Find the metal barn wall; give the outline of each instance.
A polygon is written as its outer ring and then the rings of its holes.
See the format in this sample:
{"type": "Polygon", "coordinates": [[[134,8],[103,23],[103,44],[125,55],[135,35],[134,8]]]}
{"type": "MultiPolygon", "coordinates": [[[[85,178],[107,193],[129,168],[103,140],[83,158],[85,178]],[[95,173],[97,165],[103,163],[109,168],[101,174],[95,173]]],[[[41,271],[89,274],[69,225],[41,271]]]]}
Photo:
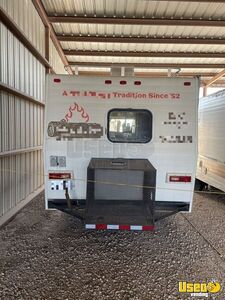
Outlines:
{"type": "Polygon", "coordinates": [[[31,0],[0,0],[0,5],[4,10],[13,20],[23,32],[24,34],[32,43],[44,57],[45,51],[45,28],[38,14],[33,5],[31,0]]]}
{"type": "Polygon", "coordinates": [[[50,64],[53,68],[54,71],[58,74],[68,74],[65,69],[61,59],[51,39],[50,38],[49,45],[49,60],[50,64]]]}
{"type": "MultiPolygon", "coordinates": [[[[0,80],[2,84],[20,91],[32,97],[37,101],[31,101],[21,96],[17,96],[9,91],[0,90],[0,224],[4,222],[30,199],[36,192],[40,191],[43,186],[44,179],[43,174],[42,151],[43,135],[44,113],[45,85],[45,68],[35,57],[6,27],[3,23],[0,23],[0,80]]],[[[0,7],[12,18],[42,55],[45,56],[45,28],[31,1],[27,0],[23,0],[23,9],[21,9],[21,1],[9,0],[0,0],[0,7]]],[[[57,56],[53,49],[50,54],[52,56],[51,60],[57,62],[57,56]]]]}

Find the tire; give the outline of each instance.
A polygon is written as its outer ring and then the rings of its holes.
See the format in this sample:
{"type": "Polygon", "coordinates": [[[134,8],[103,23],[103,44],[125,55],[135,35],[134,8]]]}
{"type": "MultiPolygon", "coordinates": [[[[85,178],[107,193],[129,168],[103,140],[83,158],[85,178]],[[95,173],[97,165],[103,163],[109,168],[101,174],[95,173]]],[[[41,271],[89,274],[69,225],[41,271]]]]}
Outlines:
{"type": "Polygon", "coordinates": [[[195,185],[194,190],[197,191],[201,191],[205,189],[206,184],[203,182],[197,179],[195,179],[195,185]]]}

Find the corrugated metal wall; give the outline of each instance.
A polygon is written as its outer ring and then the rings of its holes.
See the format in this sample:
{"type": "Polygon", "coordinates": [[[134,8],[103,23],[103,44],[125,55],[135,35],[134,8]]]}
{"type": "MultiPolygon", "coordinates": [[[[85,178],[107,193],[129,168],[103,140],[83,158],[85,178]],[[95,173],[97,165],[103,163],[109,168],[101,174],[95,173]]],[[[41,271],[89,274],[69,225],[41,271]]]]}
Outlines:
{"type": "Polygon", "coordinates": [[[38,14],[33,5],[31,0],[0,0],[0,7],[2,7],[24,33],[24,34],[32,43],[44,57],[45,51],[45,28],[38,14]]]}
{"type": "Polygon", "coordinates": [[[49,60],[50,64],[53,68],[56,73],[59,74],[68,74],[65,69],[60,57],[51,39],[50,38],[49,49],[49,54],[50,58],[49,60]]]}
{"type": "MultiPolygon", "coordinates": [[[[43,104],[45,97],[45,68],[19,40],[8,30],[4,24],[0,22],[0,44],[1,48],[0,57],[0,81],[6,85],[16,89],[40,101],[36,103],[14,95],[10,92],[0,91],[0,225],[2,217],[20,204],[25,199],[36,190],[42,186],[44,181],[43,173],[42,150],[44,118],[44,108],[43,104]]],[[[27,37],[43,56],[45,56],[45,28],[38,14],[30,0],[17,1],[13,0],[0,0],[0,5],[14,21],[27,37]],[[23,2],[23,7],[21,10],[21,2],[23,2]]],[[[63,64],[51,40],[50,42],[50,63],[56,73],[65,73],[63,64]]]]}

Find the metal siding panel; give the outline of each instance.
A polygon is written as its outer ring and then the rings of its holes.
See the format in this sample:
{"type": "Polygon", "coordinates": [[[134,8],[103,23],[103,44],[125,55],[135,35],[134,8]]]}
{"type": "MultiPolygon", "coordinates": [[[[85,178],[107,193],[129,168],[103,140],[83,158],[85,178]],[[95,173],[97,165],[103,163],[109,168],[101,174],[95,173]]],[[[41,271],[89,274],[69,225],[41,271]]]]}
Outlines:
{"type": "Polygon", "coordinates": [[[41,173],[41,184],[45,183],[44,182],[44,175],[45,177],[44,172],[44,168],[43,157],[43,153],[41,149],[40,152],[40,159],[41,173]]]}
{"type": "Polygon", "coordinates": [[[36,10],[31,1],[25,0],[18,1],[12,0],[7,0],[9,1],[5,1],[3,5],[1,5],[3,8],[5,10],[18,26],[24,33],[39,51],[44,55],[44,38],[45,34],[44,30],[44,26],[36,10]],[[22,7],[21,6],[21,2],[23,2],[22,7]]]}
{"type": "Polygon", "coordinates": [[[29,94],[29,88],[30,84],[29,77],[30,79],[29,74],[29,51],[25,48],[24,47],[25,57],[25,61],[24,59],[25,65],[25,93],[29,94]]]}
{"type": "Polygon", "coordinates": [[[8,151],[9,149],[9,103],[7,98],[7,94],[5,93],[3,93],[2,105],[3,117],[3,151],[8,151]]]}
{"type": "Polygon", "coordinates": [[[10,157],[10,209],[14,207],[16,204],[16,172],[15,174],[16,168],[16,163],[15,156],[11,156],[13,157],[10,157]]]}
{"type": "Polygon", "coordinates": [[[41,184],[41,161],[40,157],[41,153],[40,151],[37,151],[37,182],[38,188],[41,184]]]}
{"type": "MultiPolygon", "coordinates": [[[[8,55],[7,46],[5,47],[1,47],[0,56],[1,54],[1,71],[0,69],[1,74],[1,78],[0,78],[2,82],[6,83],[8,82],[7,77],[8,79],[8,66],[7,68],[8,55]]],[[[8,41],[8,36],[6,27],[1,23],[0,22],[1,26],[1,45],[7,45],[8,41]]]]}
{"type": "Polygon", "coordinates": [[[35,105],[33,106],[34,112],[34,146],[37,146],[38,144],[38,123],[37,125],[38,119],[38,112],[37,105],[35,105]]]}
{"type": "Polygon", "coordinates": [[[25,124],[26,128],[26,148],[27,148],[31,146],[30,143],[30,103],[26,102],[25,104],[26,110],[26,126],[25,124]]]}
{"type": "Polygon", "coordinates": [[[33,65],[33,57],[31,53],[28,54],[29,60],[29,94],[32,96],[34,96],[34,91],[33,93],[34,89],[33,72],[34,72],[33,65]]]}
{"type": "Polygon", "coordinates": [[[64,64],[63,64],[61,59],[51,39],[50,40],[50,45],[49,43],[50,49],[50,56],[49,60],[55,72],[59,74],[67,74],[67,73],[64,68],[64,64]]]}
{"type": "Polygon", "coordinates": [[[36,97],[39,101],[40,99],[40,65],[38,61],[36,59],[36,79],[35,83],[36,81],[35,87],[36,85],[36,97]]]}
{"type": "Polygon", "coordinates": [[[0,158],[0,195],[1,193],[0,202],[0,218],[3,214],[3,207],[4,197],[3,182],[4,175],[3,164],[3,158],[0,158]]]}
{"type": "Polygon", "coordinates": [[[20,112],[21,105],[20,101],[18,97],[15,97],[15,149],[20,149],[21,147],[21,110],[20,112]]]}
{"type": "Polygon", "coordinates": [[[6,11],[6,1],[8,0],[1,0],[0,3],[0,7],[6,11]]]}
{"type": "Polygon", "coordinates": [[[21,63],[20,60],[20,44],[18,40],[19,39],[14,38],[14,75],[15,81],[14,86],[16,89],[20,89],[20,70],[19,72],[21,63]]]}
{"type": "Polygon", "coordinates": [[[15,105],[14,96],[9,94],[7,94],[7,96],[9,104],[9,133],[8,131],[9,137],[9,150],[14,150],[15,148],[15,134],[16,130],[15,121],[15,105]]]}
{"type": "Polygon", "coordinates": [[[34,151],[33,156],[34,154],[34,168],[33,172],[34,176],[34,190],[36,190],[38,186],[38,173],[37,175],[38,169],[37,164],[38,162],[37,157],[38,151],[34,151]]]}
{"type": "Polygon", "coordinates": [[[8,54],[8,77],[7,84],[13,87],[14,87],[14,48],[13,50],[14,42],[14,38],[11,32],[9,30],[8,32],[8,41],[7,45],[8,49],[7,48],[8,54]]]}
{"type": "Polygon", "coordinates": [[[36,99],[37,97],[37,61],[35,57],[33,57],[33,68],[32,66],[33,74],[33,95],[36,99]]]}
{"type": "Polygon", "coordinates": [[[30,143],[30,147],[33,147],[34,145],[34,105],[35,104],[31,103],[29,105],[29,115],[30,117],[29,121],[30,131],[29,137],[30,143]]]}
{"type": "Polygon", "coordinates": [[[33,167],[33,152],[27,154],[30,154],[28,155],[29,159],[29,195],[33,190],[34,192],[33,179],[33,175],[34,177],[33,172],[34,172],[33,167]]]}
{"type": "Polygon", "coordinates": [[[22,186],[21,192],[22,196],[21,199],[24,199],[26,196],[26,173],[25,175],[26,167],[25,169],[26,165],[26,154],[21,154],[21,170],[20,174],[21,180],[21,188],[22,186]]]}
{"type": "Polygon", "coordinates": [[[20,155],[16,155],[15,158],[15,178],[16,176],[15,191],[16,191],[15,200],[16,204],[20,201],[21,197],[21,178],[20,180],[21,176],[20,175],[21,171],[21,167],[20,163],[21,159],[20,155]]]}
{"type": "Polygon", "coordinates": [[[5,157],[4,160],[3,170],[4,169],[3,186],[4,199],[3,206],[3,213],[7,212],[10,208],[10,188],[9,171],[9,167],[10,169],[9,162],[9,157],[5,157]]]}
{"type": "Polygon", "coordinates": [[[0,90],[0,152],[4,151],[3,150],[3,102],[2,104],[3,100],[3,94],[0,90]]]}
{"type": "Polygon", "coordinates": [[[20,138],[21,148],[26,148],[26,130],[28,130],[26,126],[26,104],[25,100],[20,100],[20,117],[19,115],[20,122],[21,134],[20,138]]]}
{"type": "Polygon", "coordinates": [[[44,126],[44,111],[42,108],[41,115],[41,144],[43,144],[43,140],[44,126]]]}
{"type": "Polygon", "coordinates": [[[30,192],[30,166],[29,153],[25,153],[25,195],[28,196],[30,192]]]}

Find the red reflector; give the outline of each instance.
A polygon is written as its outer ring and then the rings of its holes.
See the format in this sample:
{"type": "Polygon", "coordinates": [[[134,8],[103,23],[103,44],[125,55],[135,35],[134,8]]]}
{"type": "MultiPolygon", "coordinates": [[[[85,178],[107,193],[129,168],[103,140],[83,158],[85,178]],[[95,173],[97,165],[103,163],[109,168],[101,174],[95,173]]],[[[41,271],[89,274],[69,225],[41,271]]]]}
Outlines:
{"type": "Polygon", "coordinates": [[[119,225],[119,229],[122,230],[130,230],[130,225],[119,225]]]}
{"type": "Polygon", "coordinates": [[[173,176],[169,176],[169,181],[172,182],[183,182],[188,183],[186,182],[191,182],[191,176],[179,176],[171,175],[173,176]]]}
{"type": "Polygon", "coordinates": [[[71,179],[71,173],[49,173],[49,179],[71,179]]]}
{"type": "Polygon", "coordinates": [[[149,231],[154,230],[154,225],[143,225],[142,228],[143,231],[149,231]]]}
{"type": "Polygon", "coordinates": [[[141,81],[135,81],[134,84],[137,85],[141,85],[141,81]]]}
{"type": "Polygon", "coordinates": [[[120,84],[123,85],[127,84],[127,82],[125,81],[120,81],[120,84]]]}
{"type": "Polygon", "coordinates": [[[184,82],[184,86],[191,86],[191,82],[184,82]]]}
{"type": "Polygon", "coordinates": [[[107,224],[96,224],[96,229],[101,230],[106,230],[107,228],[107,224]]]}
{"type": "Polygon", "coordinates": [[[112,84],[112,81],[110,80],[105,80],[105,84],[112,84]]]}
{"type": "Polygon", "coordinates": [[[62,80],[58,78],[54,78],[54,82],[56,83],[60,83],[61,81],[62,80]]]}

